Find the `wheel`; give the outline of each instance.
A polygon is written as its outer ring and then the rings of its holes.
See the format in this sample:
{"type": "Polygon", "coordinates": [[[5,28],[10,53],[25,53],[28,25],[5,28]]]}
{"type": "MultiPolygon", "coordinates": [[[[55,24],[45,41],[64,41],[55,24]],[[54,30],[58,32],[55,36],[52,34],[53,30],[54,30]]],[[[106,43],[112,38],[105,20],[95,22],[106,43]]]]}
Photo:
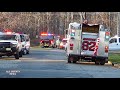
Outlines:
{"type": "Polygon", "coordinates": [[[74,63],[76,63],[75,59],[73,62],[74,63]]]}
{"type": "Polygon", "coordinates": [[[26,54],[29,54],[30,52],[28,50],[26,54]]]}
{"type": "Polygon", "coordinates": [[[68,59],[68,63],[71,63],[70,59],[69,61],[68,59]]]}
{"type": "Polygon", "coordinates": [[[69,55],[68,60],[69,62],[73,61],[71,62],[76,63],[77,62],[76,57],[70,56],[69,55]]]}
{"type": "Polygon", "coordinates": [[[23,51],[23,55],[26,55],[27,54],[27,50],[25,48],[23,51]]]}
{"type": "Polygon", "coordinates": [[[68,63],[71,63],[70,56],[68,56],[68,63]]]}
{"type": "Polygon", "coordinates": [[[77,63],[75,62],[79,61],[79,57],[73,57],[73,63],[77,63]]]}
{"type": "Polygon", "coordinates": [[[21,50],[19,53],[19,57],[22,57],[23,53],[21,50]]]}
{"type": "Polygon", "coordinates": [[[105,60],[101,61],[100,60],[100,65],[104,65],[105,64],[105,60]]]}
{"type": "Polygon", "coordinates": [[[19,59],[19,53],[18,53],[14,55],[15,57],[15,59],[19,59]]]}
{"type": "Polygon", "coordinates": [[[99,61],[95,61],[95,64],[98,65],[99,65],[99,61]]]}

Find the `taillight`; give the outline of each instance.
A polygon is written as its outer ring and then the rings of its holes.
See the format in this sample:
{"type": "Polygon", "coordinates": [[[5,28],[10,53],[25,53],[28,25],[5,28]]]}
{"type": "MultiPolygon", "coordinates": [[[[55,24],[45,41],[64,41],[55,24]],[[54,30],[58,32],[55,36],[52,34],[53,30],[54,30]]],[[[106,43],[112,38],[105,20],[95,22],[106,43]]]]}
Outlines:
{"type": "Polygon", "coordinates": [[[73,47],[70,47],[70,50],[73,50],[73,47]]]}
{"type": "Polygon", "coordinates": [[[105,35],[105,40],[109,41],[110,36],[110,32],[106,32],[105,35]]]}
{"type": "Polygon", "coordinates": [[[40,43],[44,42],[42,41],[41,39],[40,43]]]}
{"type": "Polygon", "coordinates": [[[70,45],[70,50],[73,50],[73,46],[75,45],[71,44],[70,45]]]}
{"type": "Polygon", "coordinates": [[[105,53],[108,53],[108,46],[105,46],[105,53]]]}
{"type": "Polygon", "coordinates": [[[70,46],[73,46],[73,44],[70,44],[70,46]]]}
{"type": "Polygon", "coordinates": [[[52,39],[51,42],[52,43],[53,43],[52,39]]]}

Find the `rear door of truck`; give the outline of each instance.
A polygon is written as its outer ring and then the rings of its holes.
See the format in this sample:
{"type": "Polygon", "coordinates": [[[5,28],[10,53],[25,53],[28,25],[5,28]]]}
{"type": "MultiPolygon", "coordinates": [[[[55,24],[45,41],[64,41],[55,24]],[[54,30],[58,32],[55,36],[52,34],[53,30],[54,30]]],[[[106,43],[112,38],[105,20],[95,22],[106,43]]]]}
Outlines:
{"type": "Polygon", "coordinates": [[[99,25],[88,25],[84,24],[86,25],[83,24],[82,29],[82,43],[81,41],[82,46],[81,49],[82,47],[81,51],[81,55],[88,56],[94,55],[94,51],[97,40],[99,33],[99,25]]]}

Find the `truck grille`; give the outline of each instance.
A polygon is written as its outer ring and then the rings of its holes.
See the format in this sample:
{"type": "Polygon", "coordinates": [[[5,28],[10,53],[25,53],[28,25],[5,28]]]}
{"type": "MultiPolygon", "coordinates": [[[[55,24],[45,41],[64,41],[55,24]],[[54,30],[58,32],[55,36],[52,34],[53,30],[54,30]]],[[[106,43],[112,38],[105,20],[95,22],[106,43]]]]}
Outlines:
{"type": "Polygon", "coordinates": [[[0,48],[10,48],[10,42],[0,42],[0,48]]]}

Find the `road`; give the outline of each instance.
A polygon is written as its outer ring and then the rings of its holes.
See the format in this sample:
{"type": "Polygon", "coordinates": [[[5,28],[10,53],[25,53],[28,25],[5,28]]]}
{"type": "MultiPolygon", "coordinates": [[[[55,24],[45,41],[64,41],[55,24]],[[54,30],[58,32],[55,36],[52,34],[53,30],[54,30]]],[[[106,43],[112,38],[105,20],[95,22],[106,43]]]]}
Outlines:
{"type": "Polygon", "coordinates": [[[31,49],[31,53],[29,55],[25,55],[21,58],[19,60],[15,60],[14,57],[4,57],[0,58],[0,78],[120,78],[120,69],[116,68],[111,65],[107,64],[103,66],[104,65],[96,65],[93,63],[86,63],[88,64],[81,63],[79,64],[67,63],[66,55],[64,50],[45,48],[47,49],[31,49]]]}

